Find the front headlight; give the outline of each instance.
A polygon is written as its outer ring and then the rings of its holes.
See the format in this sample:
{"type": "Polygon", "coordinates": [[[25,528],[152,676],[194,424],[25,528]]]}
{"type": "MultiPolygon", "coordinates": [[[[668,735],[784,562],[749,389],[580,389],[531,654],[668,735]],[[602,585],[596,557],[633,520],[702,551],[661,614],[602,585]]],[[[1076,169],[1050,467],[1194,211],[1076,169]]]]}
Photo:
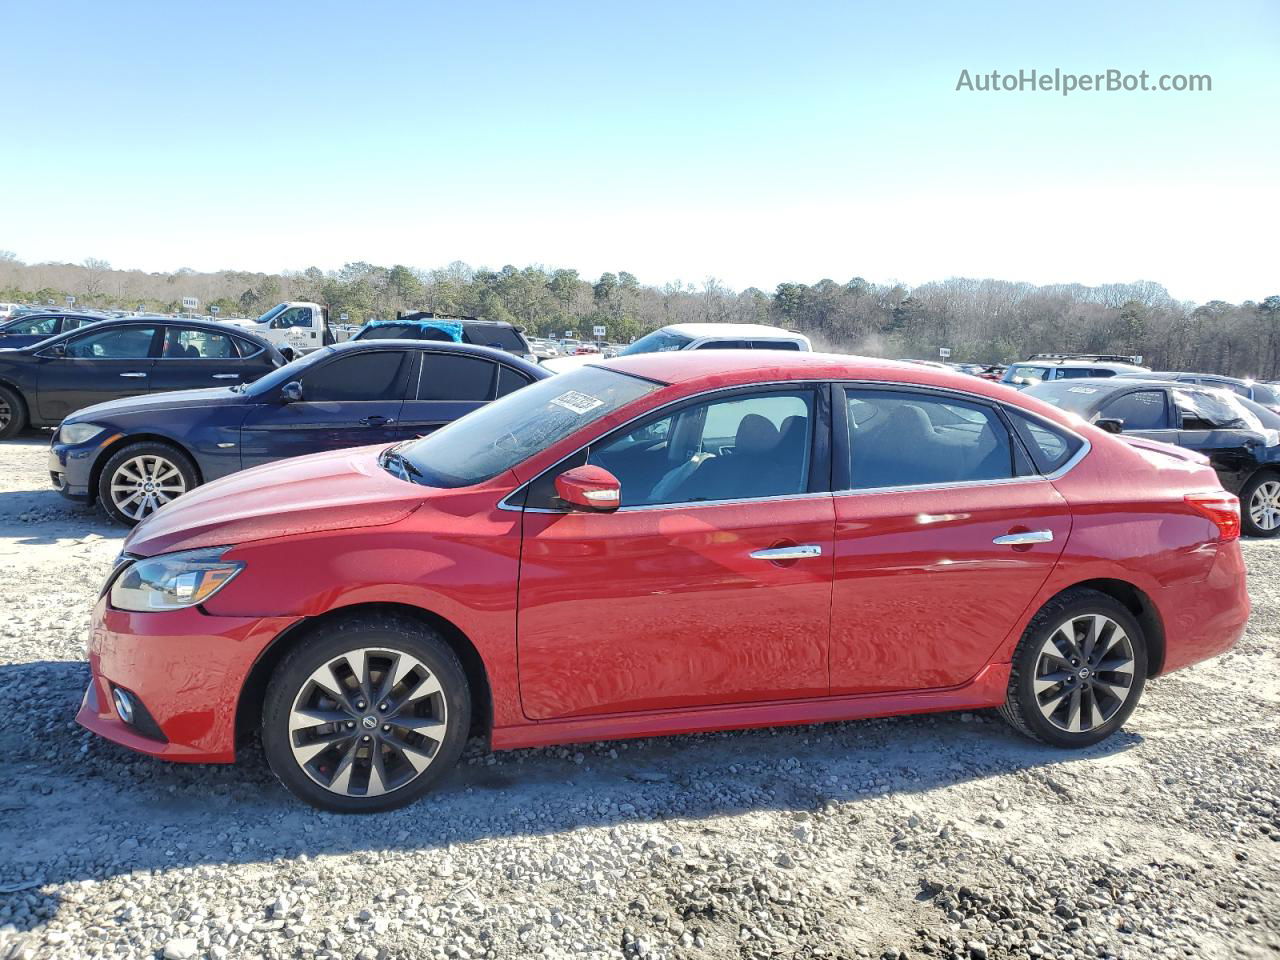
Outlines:
{"type": "Polygon", "coordinates": [[[138,612],[175,610],[199,605],[213,596],[243,569],[243,564],[221,560],[222,555],[231,548],[215,547],[156,556],[135,561],[116,578],[110,589],[110,604],[117,609],[138,612]]]}
{"type": "Polygon", "coordinates": [[[78,444],[91,440],[107,428],[93,423],[84,422],[80,423],[63,424],[60,428],[59,436],[63,443],[78,444]]]}

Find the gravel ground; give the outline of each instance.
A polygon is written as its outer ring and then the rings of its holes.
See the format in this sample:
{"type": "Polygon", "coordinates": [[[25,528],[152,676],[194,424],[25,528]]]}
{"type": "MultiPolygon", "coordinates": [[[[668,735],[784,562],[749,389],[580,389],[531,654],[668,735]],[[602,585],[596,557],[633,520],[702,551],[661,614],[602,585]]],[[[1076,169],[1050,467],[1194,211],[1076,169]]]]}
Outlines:
{"type": "Polygon", "coordinates": [[[347,819],[305,808],[285,794],[253,753],[235,767],[182,767],[138,757],[93,738],[71,722],[88,675],[82,652],[90,606],[121,540],[121,530],[48,490],[42,436],[0,444],[0,557],[15,576],[0,604],[0,958],[73,957],[265,958],[554,957],[703,958],[828,957],[1280,957],[1280,690],[1276,646],[1280,631],[1280,542],[1245,542],[1255,610],[1249,634],[1229,655],[1154,683],[1124,733],[1083,753],[1065,754],[1021,740],[992,716],[965,714],[489,754],[477,742],[440,791],[405,811],[347,819]]]}

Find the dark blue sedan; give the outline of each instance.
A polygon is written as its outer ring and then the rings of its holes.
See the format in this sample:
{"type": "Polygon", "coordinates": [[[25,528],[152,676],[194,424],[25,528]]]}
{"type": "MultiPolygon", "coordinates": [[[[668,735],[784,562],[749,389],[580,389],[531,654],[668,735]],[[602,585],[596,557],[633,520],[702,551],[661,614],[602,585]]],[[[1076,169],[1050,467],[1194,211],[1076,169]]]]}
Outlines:
{"type": "Polygon", "coordinates": [[[251,384],[226,388],[160,393],[112,401],[85,408],[64,420],[53,438],[49,467],[54,486],[71,499],[98,501],[114,519],[132,525],[191,488],[248,467],[299,455],[399,440],[427,434],[486,403],[552,374],[538,366],[506,352],[481,346],[423,341],[380,340],[344,343],[322,348],[274,371],[251,384]]]}

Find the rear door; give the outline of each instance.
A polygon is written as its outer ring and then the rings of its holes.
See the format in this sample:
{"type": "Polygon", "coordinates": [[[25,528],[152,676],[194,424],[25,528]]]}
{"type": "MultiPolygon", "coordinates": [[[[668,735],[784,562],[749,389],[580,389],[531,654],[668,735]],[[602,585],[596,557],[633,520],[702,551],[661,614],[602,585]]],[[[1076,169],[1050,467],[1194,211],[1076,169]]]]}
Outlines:
{"type": "Polygon", "coordinates": [[[833,457],[836,482],[835,579],[832,604],[831,679],[833,695],[954,687],[974,677],[1015,627],[1056,563],[1072,526],[1067,504],[1047,479],[1037,473],[993,403],[925,390],[851,385],[836,392],[833,457]]]}
{"type": "Polygon", "coordinates": [[[235,338],[228,332],[213,331],[197,327],[172,325],[165,327],[161,350],[151,376],[151,392],[157,391],[230,386],[253,379],[245,376],[246,364],[240,357],[235,338]]]}
{"type": "Polygon", "coordinates": [[[414,363],[415,374],[400,414],[400,422],[397,432],[401,438],[424,436],[481,406],[494,398],[499,365],[490,359],[459,353],[421,351],[421,360],[414,363]]]}
{"type": "Polygon", "coordinates": [[[65,349],[64,355],[55,355],[51,347],[39,351],[40,364],[37,379],[37,407],[43,420],[56,423],[76,410],[97,403],[147,392],[159,339],[159,327],[154,324],[118,324],[58,341],[65,349]]]}
{"type": "Polygon", "coordinates": [[[374,350],[341,353],[306,370],[301,376],[302,401],[286,402],[277,396],[250,408],[241,429],[242,464],[246,467],[284,458],[337,449],[375,444],[396,439],[400,414],[416,356],[403,350],[374,350]]]}

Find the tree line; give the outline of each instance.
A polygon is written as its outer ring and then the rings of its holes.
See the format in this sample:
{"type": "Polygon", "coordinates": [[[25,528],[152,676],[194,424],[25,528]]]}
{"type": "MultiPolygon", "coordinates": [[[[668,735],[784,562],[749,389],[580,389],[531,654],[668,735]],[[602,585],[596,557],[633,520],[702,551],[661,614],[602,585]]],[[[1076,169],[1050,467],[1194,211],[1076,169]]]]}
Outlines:
{"type": "Polygon", "coordinates": [[[63,304],[70,294],[79,306],[179,312],[183,297],[198,297],[202,314],[216,304],[222,316],[253,316],[284,299],[312,300],[327,306],[333,319],[346,312],[353,323],[393,317],[397,310],[427,310],[510,321],[536,336],[590,338],[594,325],[605,326],[608,340],[625,343],[660,326],[678,322],[749,322],[779,325],[808,334],[818,349],[891,357],[938,358],[940,348],[949,348],[951,360],[993,363],[1025,358],[1037,352],[1085,352],[1141,355],[1152,368],[1194,370],[1271,379],[1280,377],[1280,294],[1235,304],[1215,300],[1201,305],[1174,300],[1159,283],[1037,285],[988,279],[956,278],[913,286],[874,283],[857,276],[847,282],[781,283],[772,293],[753,288],[735,292],[715,280],[647,286],[627,271],[607,272],[593,280],[572,269],[505,266],[497,271],[456,263],[430,270],[356,262],[330,272],[317,269],[271,274],[236,271],[151,273],[113,269],[106,261],[91,259],[79,264],[24,264],[13,254],[0,251],[0,301],[63,304]]]}

